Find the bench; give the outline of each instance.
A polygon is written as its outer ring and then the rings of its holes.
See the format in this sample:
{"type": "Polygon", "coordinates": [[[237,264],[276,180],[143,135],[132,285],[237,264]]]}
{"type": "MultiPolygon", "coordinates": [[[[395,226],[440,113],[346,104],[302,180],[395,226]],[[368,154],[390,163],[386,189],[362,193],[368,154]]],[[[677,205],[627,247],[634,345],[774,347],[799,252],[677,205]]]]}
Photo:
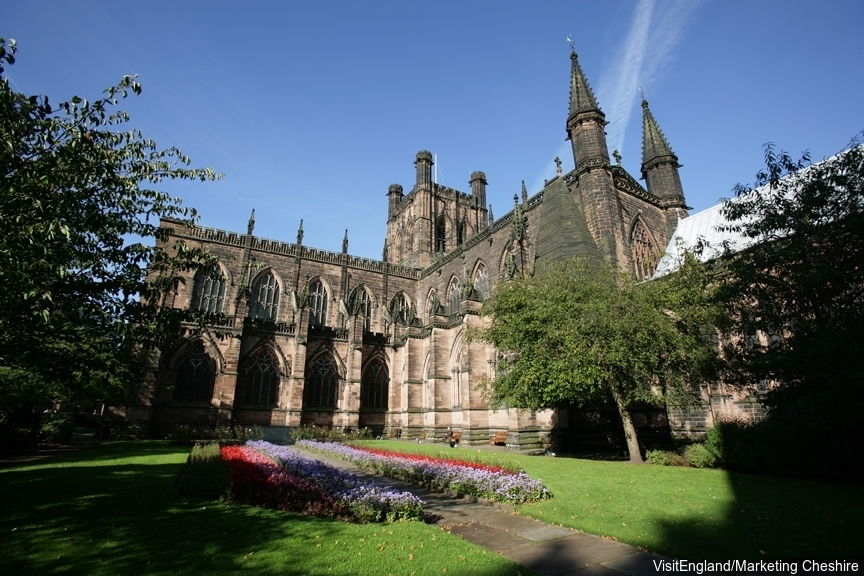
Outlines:
{"type": "Polygon", "coordinates": [[[451,447],[455,447],[460,442],[462,433],[461,431],[457,431],[452,433],[452,435],[448,440],[445,436],[445,441],[449,441],[451,447]]]}
{"type": "Polygon", "coordinates": [[[490,445],[506,445],[507,442],[508,432],[504,431],[500,431],[491,436],[489,441],[490,445]]]}

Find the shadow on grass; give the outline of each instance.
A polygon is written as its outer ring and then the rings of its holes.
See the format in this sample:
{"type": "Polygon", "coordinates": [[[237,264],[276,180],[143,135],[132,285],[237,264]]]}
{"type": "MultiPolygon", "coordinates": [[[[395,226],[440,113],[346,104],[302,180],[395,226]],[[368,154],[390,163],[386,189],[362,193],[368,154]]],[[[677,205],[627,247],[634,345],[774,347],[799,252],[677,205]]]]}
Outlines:
{"type": "Polygon", "coordinates": [[[666,547],[661,552],[672,557],[719,562],[730,560],[745,560],[749,562],[776,561],[795,563],[798,571],[803,571],[802,564],[804,560],[830,561],[835,560],[858,560],[860,571],[864,536],[860,516],[864,506],[864,488],[854,485],[744,473],[705,470],[704,473],[723,475],[731,493],[717,518],[708,518],[693,506],[693,514],[678,518],[663,518],[658,521],[666,547]]]}
{"type": "MultiPolygon", "coordinates": [[[[148,574],[152,575],[253,573],[258,574],[339,574],[333,557],[318,553],[316,561],[305,557],[302,570],[291,562],[315,550],[317,539],[340,538],[345,535],[345,523],[179,496],[174,493],[174,482],[189,449],[158,442],[123,443],[104,445],[15,468],[0,470],[0,494],[4,495],[0,518],[0,542],[4,551],[0,559],[0,574],[148,574]]],[[[512,570],[494,570],[479,573],[493,576],[516,573],[512,570]]]]}

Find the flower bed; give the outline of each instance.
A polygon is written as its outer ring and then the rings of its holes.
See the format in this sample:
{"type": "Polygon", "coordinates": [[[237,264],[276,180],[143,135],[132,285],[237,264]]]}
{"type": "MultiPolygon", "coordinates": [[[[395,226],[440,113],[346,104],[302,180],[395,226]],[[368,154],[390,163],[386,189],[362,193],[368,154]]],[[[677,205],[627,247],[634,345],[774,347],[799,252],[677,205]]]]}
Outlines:
{"type": "Polygon", "coordinates": [[[231,500],[237,502],[251,505],[324,517],[353,520],[357,517],[346,507],[310,481],[292,475],[261,453],[247,446],[223,446],[220,451],[223,459],[227,465],[231,476],[231,500]]]}
{"type": "Polygon", "coordinates": [[[422,501],[411,493],[382,487],[320,462],[302,456],[285,446],[279,446],[263,441],[248,441],[246,446],[255,450],[279,464],[285,473],[313,484],[324,493],[330,496],[347,508],[361,521],[373,521],[422,520],[424,514],[422,501]]]}
{"type": "Polygon", "coordinates": [[[539,480],[535,480],[523,473],[515,473],[493,466],[486,466],[482,464],[399,453],[383,453],[367,449],[360,449],[340,444],[298,441],[297,445],[307,449],[344,459],[365,468],[375,470],[387,475],[428,485],[432,487],[495,501],[517,504],[551,498],[552,494],[539,480]]]}

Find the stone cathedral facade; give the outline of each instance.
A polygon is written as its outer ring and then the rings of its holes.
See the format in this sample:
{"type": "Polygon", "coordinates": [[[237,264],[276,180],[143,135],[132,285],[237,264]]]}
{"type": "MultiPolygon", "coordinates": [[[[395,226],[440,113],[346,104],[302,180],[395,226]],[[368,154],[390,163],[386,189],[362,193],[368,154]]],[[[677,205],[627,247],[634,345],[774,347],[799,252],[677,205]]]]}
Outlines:
{"type": "MultiPolygon", "coordinates": [[[[512,210],[495,220],[486,203],[486,173],[473,171],[466,192],[441,186],[432,181],[433,156],[424,150],[415,155],[416,181],[408,185],[392,184],[387,191],[386,242],[381,262],[349,255],[347,230],[341,254],[304,246],[302,222],[294,244],[254,237],[254,211],[245,234],[186,227],[166,219],[161,226],[171,229],[171,241],[180,240],[218,256],[218,264],[187,279],[165,304],[223,313],[226,324],[192,335],[155,363],[136,406],[127,409],[126,422],[148,427],[153,433],[166,434],[181,424],[196,427],[259,425],[274,431],[304,425],[373,429],[376,434],[439,438],[449,425],[462,432],[463,443],[487,443],[497,432],[507,432],[507,446],[518,449],[539,448],[557,434],[579,430],[578,419],[564,410],[535,412],[488,408],[479,384],[494,376],[497,351],[482,343],[466,341],[466,328],[480,325],[480,309],[496,281],[531,271],[536,261],[587,256],[601,258],[642,278],[650,277],[679,220],[688,217],[677,159],[644,100],[641,180],[625,171],[616,152],[611,162],[604,129],[607,123],[574,53],[571,57],[570,106],[565,125],[576,168],[565,175],[560,167],[540,192],[516,194],[512,210]]],[[[636,418],[637,426],[667,425],[667,413],[662,408],[636,418]]]]}

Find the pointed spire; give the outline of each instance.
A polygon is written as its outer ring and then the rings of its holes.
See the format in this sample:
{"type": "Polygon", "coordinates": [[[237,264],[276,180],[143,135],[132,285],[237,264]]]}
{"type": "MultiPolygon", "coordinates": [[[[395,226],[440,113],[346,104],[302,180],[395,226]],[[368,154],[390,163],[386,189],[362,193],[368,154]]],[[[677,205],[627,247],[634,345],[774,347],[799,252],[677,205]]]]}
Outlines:
{"type": "Polygon", "coordinates": [[[592,111],[600,111],[599,106],[579,64],[577,55],[574,50],[571,54],[571,79],[570,102],[570,115],[572,116],[581,112],[592,111]]]}
{"type": "Polygon", "coordinates": [[[251,214],[249,221],[248,220],[247,234],[251,236],[254,230],[255,220],[255,210],[253,207],[251,214]]]}
{"type": "Polygon", "coordinates": [[[490,226],[494,222],[494,218],[492,204],[489,204],[488,213],[489,218],[489,222],[490,226]]]}
{"type": "Polygon", "coordinates": [[[528,195],[524,180],[522,180],[522,191],[521,189],[522,201],[523,203],[527,203],[528,195]]]}
{"type": "Polygon", "coordinates": [[[348,250],[348,231],[346,228],[342,243],[342,252],[343,254],[347,254],[348,250]]]}
{"type": "Polygon", "coordinates": [[[674,158],[677,163],[677,158],[673,152],[649,108],[647,100],[643,98],[642,102],[643,114],[643,150],[642,161],[643,165],[656,158],[665,156],[674,158]]]}
{"type": "Polygon", "coordinates": [[[302,245],[304,233],[303,228],[303,219],[301,219],[297,233],[297,240],[296,244],[298,245],[302,245]]]}

